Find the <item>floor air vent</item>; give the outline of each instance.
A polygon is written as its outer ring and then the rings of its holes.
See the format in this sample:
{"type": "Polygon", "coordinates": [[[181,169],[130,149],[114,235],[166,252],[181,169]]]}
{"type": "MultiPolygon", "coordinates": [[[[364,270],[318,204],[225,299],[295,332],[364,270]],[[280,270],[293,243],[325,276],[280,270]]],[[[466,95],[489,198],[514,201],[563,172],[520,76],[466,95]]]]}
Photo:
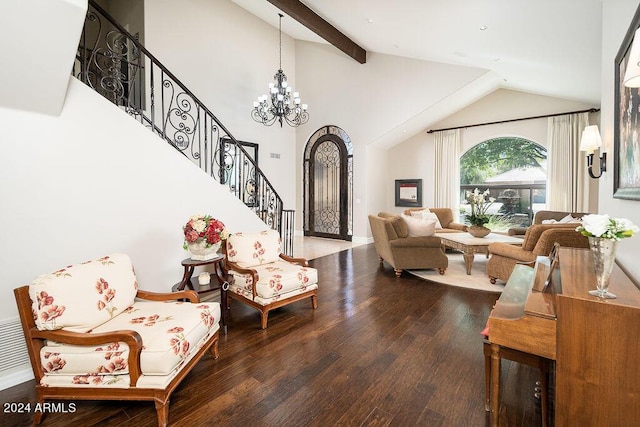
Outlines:
{"type": "Polygon", "coordinates": [[[0,375],[14,370],[19,367],[29,366],[29,358],[26,347],[20,321],[18,317],[2,320],[0,320],[0,337],[2,337],[2,344],[0,347],[0,375]]]}

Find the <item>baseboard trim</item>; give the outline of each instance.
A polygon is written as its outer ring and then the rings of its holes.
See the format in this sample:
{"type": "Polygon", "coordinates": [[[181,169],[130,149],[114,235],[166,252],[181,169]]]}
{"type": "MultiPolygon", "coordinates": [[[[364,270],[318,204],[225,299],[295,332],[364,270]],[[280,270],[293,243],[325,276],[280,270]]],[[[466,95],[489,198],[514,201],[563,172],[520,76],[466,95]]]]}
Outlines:
{"type": "MultiPolygon", "coordinates": [[[[364,244],[369,244],[374,242],[372,237],[368,237],[352,236],[352,242],[359,245],[364,244]]],[[[304,231],[300,230],[295,230],[294,232],[294,236],[297,237],[304,237],[304,231]]]]}
{"type": "Polygon", "coordinates": [[[373,243],[373,237],[367,237],[354,236],[352,237],[352,241],[354,244],[358,244],[360,245],[373,243]]]}
{"type": "Polygon", "coordinates": [[[12,372],[8,373],[3,373],[0,377],[0,390],[4,390],[17,385],[28,381],[34,379],[34,375],[30,365],[27,365],[23,368],[17,369],[12,372]]]}

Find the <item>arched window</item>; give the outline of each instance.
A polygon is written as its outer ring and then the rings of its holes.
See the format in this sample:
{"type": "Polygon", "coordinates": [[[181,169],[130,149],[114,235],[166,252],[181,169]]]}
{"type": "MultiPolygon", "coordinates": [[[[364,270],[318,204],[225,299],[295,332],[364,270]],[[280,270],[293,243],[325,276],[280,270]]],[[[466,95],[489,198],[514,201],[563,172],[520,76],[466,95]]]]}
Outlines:
{"type": "Polygon", "coordinates": [[[487,211],[491,220],[487,226],[493,230],[502,231],[515,226],[525,226],[530,224],[534,213],[546,207],[546,169],[547,149],[531,140],[517,137],[500,137],[483,141],[467,151],[460,159],[460,196],[461,204],[460,210],[462,219],[470,211],[466,196],[476,188],[482,192],[489,190],[489,195],[495,200],[487,211]]]}

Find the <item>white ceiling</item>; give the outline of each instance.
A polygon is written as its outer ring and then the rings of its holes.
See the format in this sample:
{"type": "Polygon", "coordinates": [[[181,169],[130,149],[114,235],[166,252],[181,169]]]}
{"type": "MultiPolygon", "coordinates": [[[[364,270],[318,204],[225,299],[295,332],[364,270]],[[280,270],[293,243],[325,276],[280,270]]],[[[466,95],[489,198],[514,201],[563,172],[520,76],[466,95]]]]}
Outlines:
{"type": "MultiPolygon", "coordinates": [[[[304,4],[369,52],[373,52],[492,70],[502,79],[502,87],[510,89],[592,103],[599,106],[600,100],[602,2],[607,0],[329,0],[303,0],[304,4]]],[[[232,0],[233,2],[277,28],[279,10],[265,0],[232,0]]],[[[326,42],[285,14],[282,24],[283,32],[296,39],[321,43],[326,42]]]]}

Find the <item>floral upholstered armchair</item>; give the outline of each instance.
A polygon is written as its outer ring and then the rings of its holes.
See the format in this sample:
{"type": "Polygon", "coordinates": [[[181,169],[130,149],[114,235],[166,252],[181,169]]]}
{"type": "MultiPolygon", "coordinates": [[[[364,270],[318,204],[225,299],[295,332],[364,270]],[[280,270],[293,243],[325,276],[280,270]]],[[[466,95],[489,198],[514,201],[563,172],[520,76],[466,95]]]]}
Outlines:
{"type": "MultiPolygon", "coordinates": [[[[169,395],[208,349],[217,359],[220,312],[220,303],[199,303],[196,292],[186,291],[166,294],[152,293],[139,290],[133,267],[128,255],[114,254],[80,264],[70,266],[36,278],[31,284],[14,290],[31,364],[35,375],[38,402],[43,403],[47,399],[126,400],[149,400],[155,403],[158,425],[168,425],[169,395]]],[[[43,414],[38,413],[34,422],[41,423],[43,414]]]]}
{"type": "Polygon", "coordinates": [[[261,329],[267,329],[268,311],[307,298],[311,298],[313,310],[317,308],[317,300],[318,278],[317,270],[308,266],[308,262],[302,258],[293,258],[281,253],[281,240],[278,232],[274,230],[267,230],[257,233],[235,233],[230,235],[226,242],[226,261],[228,272],[230,277],[229,298],[238,300],[255,308],[261,312],[261,329]]]}

